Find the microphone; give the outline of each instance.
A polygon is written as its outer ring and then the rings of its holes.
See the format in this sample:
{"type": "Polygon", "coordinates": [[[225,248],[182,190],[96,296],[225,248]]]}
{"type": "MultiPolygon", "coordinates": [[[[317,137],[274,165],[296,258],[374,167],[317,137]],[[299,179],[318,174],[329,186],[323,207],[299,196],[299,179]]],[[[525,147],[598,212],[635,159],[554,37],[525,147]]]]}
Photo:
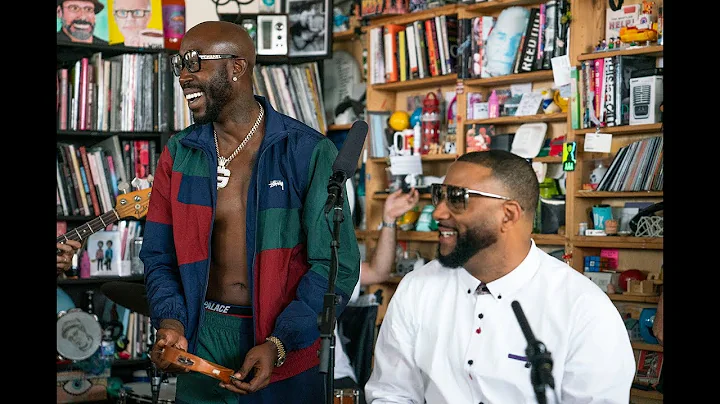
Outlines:
{"type": "Polygon", "coordinates": [[[531,365],[531,382],[539,404],[546,404],[545,386],[547,385],[554,390],[554,380],[552,374],[553,361],[544,344],[536,339],[531,329],[528,321],[521,307],[519,302],[516,300],[510,303],[523,333],[528,343],[526,350],[526,354],[531,365]]]}
{"type": "Polygon", "coordinates": [[[338,201],[342,199],[342,193],[345,182],[348,178],[352,177],[356,171],[359,158],[364,145],[368,130],[368,125],[365,121],[359,120],[353,123],[341,149],[338,154],[332,166],[333,173],[329,181],[328,188],[328,197],[323,211],[327,214],[338,201]]]}

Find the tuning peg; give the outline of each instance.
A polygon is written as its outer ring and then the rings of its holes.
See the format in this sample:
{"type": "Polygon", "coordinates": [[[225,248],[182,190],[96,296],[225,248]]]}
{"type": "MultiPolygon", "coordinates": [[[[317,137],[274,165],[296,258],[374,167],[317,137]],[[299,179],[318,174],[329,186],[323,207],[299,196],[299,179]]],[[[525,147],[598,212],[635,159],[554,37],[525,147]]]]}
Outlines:
{"type": "Polygon", "coordinates": [[[154,176],[152,174],[148,174],[147,179],[147,181],[151,184],[152,184],[154,180],[154,176]]]}
{"type": "Polygon", "coordinates": [[[120,181],[118,184],[118,190],[122,192],[123,194],[127,193],[130,188],[130,185],[125,181],[120,181]]]}
{"type": "Polygon", "coordinates": [[[141,186],[142,184],[142,180],[137,177],[135,177],[131,182],[131,184],[134,188],[138,190],[143,188],[141,186]]]}

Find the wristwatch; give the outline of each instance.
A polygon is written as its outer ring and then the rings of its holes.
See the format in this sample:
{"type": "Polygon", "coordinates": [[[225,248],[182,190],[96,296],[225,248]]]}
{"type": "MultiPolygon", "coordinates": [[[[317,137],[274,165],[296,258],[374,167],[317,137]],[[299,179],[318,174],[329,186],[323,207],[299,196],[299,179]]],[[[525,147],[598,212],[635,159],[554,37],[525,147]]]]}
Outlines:
{"type": "Polygon", "coordinates": [[[382,223],[382,227],[395,228],[396,228],[396,223],[394,221],[390,222],[387,222],[383,220],[382,223]]]}
{"type": "Polygon", "coordinates": [[[283,365],[286,359],[286,352],[283,344],[278,338],[274,336],[266,337],[266,341],[270,341],[275,345],[278,352],[278,357],[275,363],[275,367],[279,367],[283,365]]]}

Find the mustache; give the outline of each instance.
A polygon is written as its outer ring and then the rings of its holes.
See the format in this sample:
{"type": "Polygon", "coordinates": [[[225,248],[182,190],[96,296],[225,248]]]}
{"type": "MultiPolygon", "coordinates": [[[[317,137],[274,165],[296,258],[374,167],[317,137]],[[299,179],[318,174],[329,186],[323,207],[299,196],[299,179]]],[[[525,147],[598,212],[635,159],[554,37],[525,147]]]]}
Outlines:
{"type": "Polygon", "coordinates": [[[87,24],[93,26],[95,25],[91,22],[87,20],[83,19],[76,19],[71,22],[71,25],[78,24],[87,24]]]}

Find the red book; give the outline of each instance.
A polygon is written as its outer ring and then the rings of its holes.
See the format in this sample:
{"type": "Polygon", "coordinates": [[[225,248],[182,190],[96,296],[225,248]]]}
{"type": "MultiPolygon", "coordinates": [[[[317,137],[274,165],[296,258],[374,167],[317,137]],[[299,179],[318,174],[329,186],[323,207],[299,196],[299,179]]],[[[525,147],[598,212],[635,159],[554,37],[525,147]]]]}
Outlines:
{"type": "Polygon", "coordinates": [[[88,58],[82,58],[80,62],[80,78],[78,104],[78,119],[77,124],[78,130],[87,130],[87,103],[88,93],[88,58]]]}
{"type": "Polygon", "coordinates": [[[436,76],[440,75],[439,54],[437,36],[434,19],[430,18],[432,19],[425,20],[426,45],[428,50],[428,63],[431,76],[436,76]]]}

